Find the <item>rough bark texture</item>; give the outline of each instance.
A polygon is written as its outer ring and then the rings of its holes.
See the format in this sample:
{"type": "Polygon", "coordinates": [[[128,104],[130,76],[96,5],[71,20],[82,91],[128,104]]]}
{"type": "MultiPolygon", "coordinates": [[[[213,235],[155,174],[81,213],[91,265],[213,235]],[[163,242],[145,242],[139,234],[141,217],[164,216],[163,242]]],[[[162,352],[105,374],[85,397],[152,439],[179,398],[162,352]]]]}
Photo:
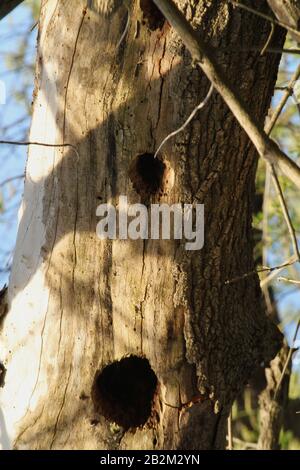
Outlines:
{"type": "Polygon", "coordinates": [[[280,448],[279,441],[280,432],[282,428],[284,419],[284,410],[287,404],[289,388],[290,366],[275,397],[277,386],[281,378],[282,372],[288,356],[289,348],[285,343],[280,352],[271,363],[269,368],[266,368],[266,372],[267,386],[260,396],[259,402],[260,406],[260,431],[258,444],[258,448],[262,450],[277,450],[280,448]]]}
{"type": "MultiPolygon", "coordinates": [[[[133,160],[140,154],[153,153],[163,138],[180,125],[207,93],[209,84],[201,72],[192,66],[189,55],[171,29],[147,2],[134,2],[127,38],[116,51],[116,45],[126,24],[126,11],[122,8],[108,21],[90,12],[83,14],[84,2],[44,2],[40,24],[34,110],[31,140],[71,143],[79,148],[79,159],[71,149],[32,147],[29,152],[24,199],[17,245],[9,288],[10,309],[3,326],[0,354],[7,372],[0,400],[6,424],[3,432],[11,436],[13,448],[52,449],[80,448],[99,449],[217,449],[225,446],[226,421],[231,404],[257,364],[271,359],[277,351],[280,335],[264,314],[258,278],[254,275],[235,283],[225,284],[227,280],[253,270],[251,217],[257,154],[221,98],[215,92],[206,108],[197,115],[190,126],[164,147],[161,157],[174,171],[174,186],[151,196],[139,196],[127,173],[133,160]],[[100,201],[117,204],[119,195],[127,195],[129,202],[205,203],[205,247],[199,252],[185,251],[185,240],[101,241],[96,237],[96,208],[100,201]],[[123,407],[125,416],[113,407],[113,394],[117,402],[128,385],[127,376],[141,377],[135,385],[138,397],[151,392],[152,374],[137,360],[117,364],[117,375],[111,386],[100,375],[106,365],[130,355],[147,358],[158,383],[149,419],[144,426],[129,426],[135,406],[123,407]],[[113,424],[106,418],[117,415],[124,426],[113,424]]],[[[269,25],[264,21],[218,1],[178,1],[186,16],[215,49],[217,59],[263,126],[276,79],[279,56],[235,51],[235,44],[263,46],[269,34],[269,25]]],[[[283,34],[277,29],[273,41],[276,47],[282,46],[283,34]]]]}

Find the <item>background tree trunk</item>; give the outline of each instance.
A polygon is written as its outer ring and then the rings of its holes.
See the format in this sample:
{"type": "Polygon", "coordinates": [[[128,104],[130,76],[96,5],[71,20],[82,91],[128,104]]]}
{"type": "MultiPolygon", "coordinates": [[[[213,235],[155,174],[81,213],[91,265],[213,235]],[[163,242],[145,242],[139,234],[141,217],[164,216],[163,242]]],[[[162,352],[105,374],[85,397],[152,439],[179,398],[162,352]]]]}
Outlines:
{"type": "MultiPolygon", "coordinates": [[[[115,48],[126,24],[126,10],[122,8],[109,20],[83,10],[85,2],[48,2],[42,8],[38,46],[34,111],[30,139],[50,143],[71,143],[79,149],[79,159],[71,148],[46,148],[32,145],[29,152],[24,199],[20,215],[20,225],[8,295],[10,307],[2,328],[0,353],[6,370],[4,387],[1,392],[1,405],[5,420],[5,432],[9,434],[14,448],[47,449],[215,449],[225,447],[226,420],[232,403],[258,363],[271,360],[279,347],[280,335],[265,315],[257,276],[229,284],[224,281],[253,270],[251,218],[257,155],[249,141],[220,97],[215,92],[206,108],[198,114],[189,127],[164,147],[160,156],[162,173],[143,174],[143,164],[151,165],[151,156],[166,135],[178,127],[207,93],[209,84],[202,72],[192,66],[189,55],[176,35],[149,1],[134,1],[128,34],[120,47],[115,48]],[[100,240],[96,237],[96,207],[101,202],[118,203],[119,195],[126,195],[129,202],[205,203],[205,247],[199,252],[185,251],[185,240],[150,240],[146,241],[100,240]],[[174,173],[174,184],[171,189],[171,169],[174,173]]],[[[176,1],[191,22],[215,49],[217,59],[263,126],[276,80],[279,56],[244,50],[256,44],[259,50],[267,39],[270,28],[265,21],[218,1],[200,2],[176,1]]],[[[278,30],[273,38],[274,47],[282,46],[284,34],[278,30]]]]}
{"type": "Polygon", "coordinates": [[[260,431],[258,444],[258,448],[262,450],[276,450],[280,449],[279,439],[284,420],[284,413],[288,400],[290,373],[291,366],[290,365],[278,391],[277,395],[276,392],[277,387],[281,380],[282,373],[288,357],[289,349],[288,345],[284,344],[280,352],[270,364],[270,367],[266,368],[266,374],[267,386],[261,394],[259,398],[260,431]]]}

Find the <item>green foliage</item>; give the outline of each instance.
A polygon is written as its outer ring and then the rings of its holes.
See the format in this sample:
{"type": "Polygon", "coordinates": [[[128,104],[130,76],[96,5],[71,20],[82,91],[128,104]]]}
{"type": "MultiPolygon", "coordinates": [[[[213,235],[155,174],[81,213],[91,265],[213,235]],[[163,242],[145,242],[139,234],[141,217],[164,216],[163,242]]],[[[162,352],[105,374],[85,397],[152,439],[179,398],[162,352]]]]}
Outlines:
{"type": "Polygon", "coordinates": [[[288,431],[281,430],[279,442],[280,442],[280,446],[282,450],[300,450],[300,440],[294,437],[293,432],[288,430],[288,431]]]}
{"type": "MultiPolygon", "coordinates": [[[[297,372],[292,373],[290,383],[289,391],[289,395],[290,399],[295,399],[300,398],[300,374],[297,370],[297,372]]],[[[299,416],[299,428],[300,426],[300,414],[299,416]]]]}

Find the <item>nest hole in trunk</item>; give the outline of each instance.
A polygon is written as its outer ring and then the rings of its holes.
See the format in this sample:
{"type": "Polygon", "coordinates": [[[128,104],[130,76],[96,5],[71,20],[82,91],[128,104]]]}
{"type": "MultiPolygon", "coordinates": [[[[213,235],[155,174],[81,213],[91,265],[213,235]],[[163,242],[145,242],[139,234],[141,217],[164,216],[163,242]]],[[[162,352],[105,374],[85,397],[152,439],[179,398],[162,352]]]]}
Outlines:
{"type": "Polygon", "coordinates": [[[142,197],[154,195],[160,196],[167,195],[174,185],[174,171],[171,167],[168,161],[159,157],[154,158],[154,154],[150,153],[143,153],[134,158],[129,169],[129,176],[135,190],[142,197]]]}
{"type": "Polygon", "coordinates": [[[96,373],[92,389],[92,398],[96,412],[104,416],[108,421],[113,422],[122,427],[126,430],[144,425],[148,420],[151,415],[154,396],[157,389],[158,381],[156,376],[150,365],[149,361],[145,357],[131,356],[123,358],[119,361],[112,362],[96,373]]]}

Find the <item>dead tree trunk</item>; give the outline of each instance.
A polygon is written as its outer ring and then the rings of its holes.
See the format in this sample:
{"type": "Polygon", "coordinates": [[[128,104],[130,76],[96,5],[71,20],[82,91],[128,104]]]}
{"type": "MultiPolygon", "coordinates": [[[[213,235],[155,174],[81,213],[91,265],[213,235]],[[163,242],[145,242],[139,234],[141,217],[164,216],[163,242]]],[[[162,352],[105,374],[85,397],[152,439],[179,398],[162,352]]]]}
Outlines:
{"type": "MultiPolygon", "coordinates": [[[[186,129],[165,145],[157,161],[152,156],[163,138],[184,122],[192,110],[207,94],[209,84],[202,72],[191,64],[190,57],[179,39],[150,1],[133,1],[128,32],[121,46],[116,47],[126,23],[126,10],[122,7],[108,20],[84,9],[85,2],[44,2],[41,14],[31,141],[72,144],[78,149],[79,155],[70,147],[30,147],[18,238],[8,295],[9,307],[1,332],[1,359],[6,370],[4,386],[0,393],[6,433],[16,449],[216,449],[225,447],[226,420],[232,403],[258,363],[271,360],[279,347],[280,336],[263,311],[258,278],[254,275],[232,283],[225,282],[253,270],[251,217],[257,154],[221,98],[215,92],[207,105],[186,129]],[[129,203],[205,203],[205,245],[201,251],[186,251],[185,240],[99,240],[96,235],[96,208],[101,201],[118,205],[120,195],[127,195],[129,203]]],[[[193,25],[215,49],[216,58],[262,125],[271,100],[280,56],[259,54],[271,30],[267,22],[218,1],[200,2],[176,1],[193,25]]],[[[282,46],[283,34],[278,29],[273,38],[274,47],[282,46]]]]}

